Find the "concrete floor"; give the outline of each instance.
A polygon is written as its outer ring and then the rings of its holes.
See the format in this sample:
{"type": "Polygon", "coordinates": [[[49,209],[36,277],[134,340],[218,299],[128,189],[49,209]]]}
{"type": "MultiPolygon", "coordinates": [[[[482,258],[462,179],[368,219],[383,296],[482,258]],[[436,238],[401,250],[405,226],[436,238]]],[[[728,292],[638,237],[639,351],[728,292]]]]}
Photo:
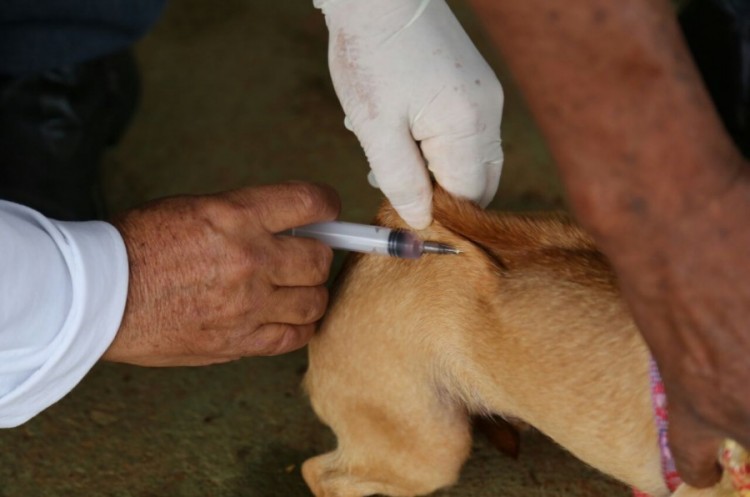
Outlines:
{"type": "MultiPolygon", "coordinates": [[[[144,79],[144,95],[141,109],[124,141],[106,160],[104,188],[112,213],[152,198],[181,193],[199,193],[291,179],[324,181],[337,187],[343,199],[342,220],[369,221],[382,197],[366,183],[366,162],[355,138],[342,126],[343,115],[330,84],[326,63],[327,34],[321,15],[308,0],[273,2],[262,0],[173,0],[161,23],[137,48],[144,79]]],[[[68,397],[22,427],[0,432],[0,497],[55,496],[180,496],[256,497],[309,495],[299,472],[300,464],[310,456],[332,448],[333,437],[315,418],[298,386],[307,360],[302,351],[281,357],[247,359],[232,364],[196,369],[148,369],[101,363],[68,397]]],[[[524,434],[520,460],[507,459],[480,437],[458,485],[437,496],[625,496],[628,491],[573,459],[537,433],[524,434]]],[[[504,124],[506,163],[503,183],[494,209],[536,209],[562,206],[562,195],[548,155],[504,67],[497,62],[465,5],[454,1],[457,13],[504,83],[507,101],[504,124]]]]}

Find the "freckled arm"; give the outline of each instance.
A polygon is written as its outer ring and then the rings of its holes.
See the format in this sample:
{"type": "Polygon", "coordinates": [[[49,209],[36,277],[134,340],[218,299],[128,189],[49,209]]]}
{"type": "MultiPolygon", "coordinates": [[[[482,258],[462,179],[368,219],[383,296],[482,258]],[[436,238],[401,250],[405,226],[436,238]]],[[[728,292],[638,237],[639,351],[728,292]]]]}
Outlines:
{"type": "Polygon", "coordinates": [[[615,268],[620,289],[662,373],[669,402],[669,443],[683,481],[700,488],[714,484],[720,477],[715,458],[722,439],[731,438],[750,448],[750,398],[747,394],[750,383],[750,305],[750,232],[746,216],[750,209],[750,167],[735,148],[718,117],[689,54],[668,0],[582,0],[562,3],[551,0],[471,0],[505,56],[551,148],[577,216],[590,231],[615,268]]]}
{"type": "Polygon", "coordinates": [[[579,219],[593,231],[601,244],[616,244],[622,236],[632,236],[636,226],[646,237],[648,231],[701,207],[709,199],[722,192],[735,177],[741,161],[720,122],[679,31],[674,11],[667,0],[589,0],[565,4],[546,0],[505,1],[491,0],[470,0],[513,71],[550,146],[579,219]]]}

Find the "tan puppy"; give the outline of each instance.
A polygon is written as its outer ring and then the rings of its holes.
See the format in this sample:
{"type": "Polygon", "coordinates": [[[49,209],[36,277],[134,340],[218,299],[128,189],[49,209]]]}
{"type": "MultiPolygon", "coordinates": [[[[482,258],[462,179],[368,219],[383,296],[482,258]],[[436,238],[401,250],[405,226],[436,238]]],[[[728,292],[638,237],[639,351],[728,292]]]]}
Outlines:
{"type": "MultiPolygon", "coordinates": [[[[470,414],[497,414],[529,423],[592,466],[655,497],[669,495],[662,476],[650,395],[648,352],[619,294],[612,269],[587,235],[565,216],[550,214],[529,216],[487,213],[438,191],[435,200],[435,223],[420,235],[428,239],[452,244],[463,252],[457,256],[426,256],[415,262],[378,256],[353,256],[342,274],[328,314],[309,347],[310,367],[304,382],[317,415],[337,434],[337,450],[308,460],[303,467],[304,478],[317,497],[357,497],[375,494],[406,496],[426,494],[456,482],[470,449],[470,414]]],[[[380,212],[376,223],[395,228],[406,227],[388,205],[380,212]]],[[[685,492],[699,493],[683,485],[685,492]]]]}

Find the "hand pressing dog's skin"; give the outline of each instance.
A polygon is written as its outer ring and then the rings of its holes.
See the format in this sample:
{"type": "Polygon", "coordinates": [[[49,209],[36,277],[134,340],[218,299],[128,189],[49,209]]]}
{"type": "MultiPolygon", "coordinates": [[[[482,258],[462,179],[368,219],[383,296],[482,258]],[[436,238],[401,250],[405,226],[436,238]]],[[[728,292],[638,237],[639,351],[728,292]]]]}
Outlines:
{"type": "MultiPolygon", "coordinates": [[[[520,419],[541,430],[579,458],[607,474],[656,497],[670,494],[664,483],[650,396],[649,353],[620,296],[612,269],[588,236],[562,215],[524,216],[491,214],[436,191],[434,225],[420,234],[429,239],[450,243],[463,251],[459,256],[432,256],[413,261],[362,255],[352,257],[343,272],[329,312],[309,347],[310,367],[304,382],[317,415],[336,432],[338,449],[306,461],[303,476],[316,497],[356,497],[374,494],[405,496],[426,494],[455,482],[470,450],[470,414],[494,414],[520,419]]],[[[378,223],[395,229],[404,225],[387,205],[379,214],[378,223]]],[[[684,496],[696,490],[686,487],[678,491],[684,496]]]]}
{"type": "Polygon", "coordinates": [[[127,246],[130,268],[129,292],[125,314],[116,338],[104,356],[105,360],[149,366],[190,366],[225,362],[247,356],[282,354],[304,346],[312,335],[316,322],[325,310],[329,296],[325,287],[332,256],[330,248],[315,240],[274,236],[285,229],[310,223],[335,219],[339,210],[339,198],[333,189],[314,184],[288,183],[247,188],[209,196],[177,197],[159,200],[128,212],[115,222],[127,246]]]}

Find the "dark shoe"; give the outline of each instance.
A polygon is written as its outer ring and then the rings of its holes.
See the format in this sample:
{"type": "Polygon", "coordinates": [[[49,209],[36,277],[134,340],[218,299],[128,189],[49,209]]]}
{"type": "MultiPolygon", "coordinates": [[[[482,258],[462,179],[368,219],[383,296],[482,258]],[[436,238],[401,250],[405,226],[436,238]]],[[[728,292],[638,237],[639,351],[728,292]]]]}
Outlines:
{"type": "Polygon", "coordinates": [[[99,167],[104,150],[117,142],[133,115],[139,97],[139,82],[135,61],[130,51],[124,51],[78,65],[56,69],[32,76],[16,78],[0,76],[0,197],[32,207],[53,218],[64,220],[90,220],[104,217],[104,208],[99,188],[99,167]]]}

